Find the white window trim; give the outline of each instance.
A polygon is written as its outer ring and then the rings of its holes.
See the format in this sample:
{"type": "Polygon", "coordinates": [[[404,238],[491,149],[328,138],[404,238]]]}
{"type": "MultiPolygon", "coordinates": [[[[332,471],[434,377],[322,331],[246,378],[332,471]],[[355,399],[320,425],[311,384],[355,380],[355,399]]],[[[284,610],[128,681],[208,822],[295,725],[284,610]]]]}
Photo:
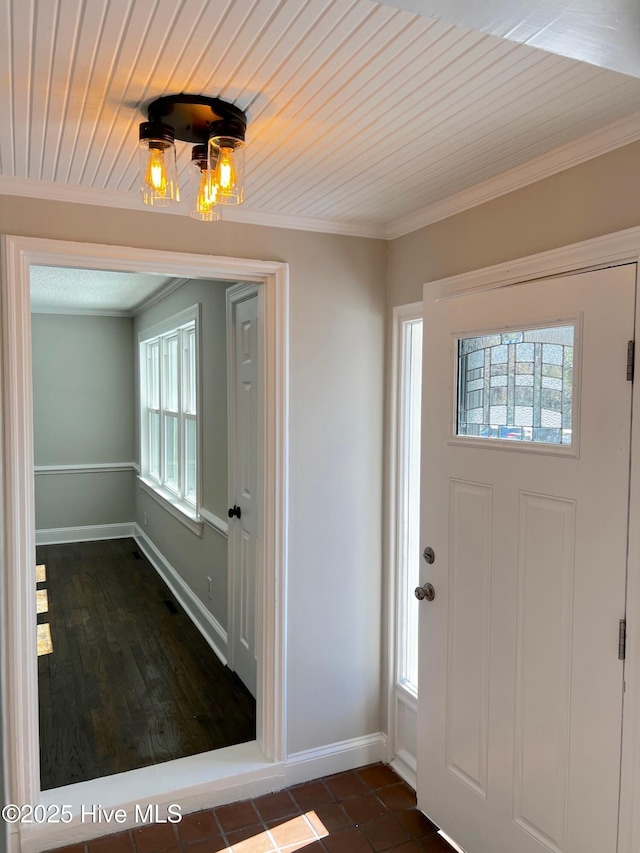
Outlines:
{"type": "Polygon", "coordinates": [[[400,577],[403,555],[401,494],[403,490],[402,463],[404,451],[403,440],[404,418],[402,389],[404,384],[403,369],[404,328],[405,323],[423,318],[423,306],[422,302],[393,307],[391,353],[391,383],[389,422],[390,445],[388,463],[389,503],[387,508],[389,534],[387,558],[387,649],[386,666],[387,670],[388,760],[402,777],[415,788],[417,767],[415,757],[404,748],[404,730],[407,709],[410,718],[414,716],[417,730],[417,692],[410,686],[399,681],[399,638],[403,627],[398,612],[399,591],[406,582],[400,577]],[[404,717],[404,723],[400,720],[400,716],[404,717]]]}
{"type": "MultiPolygon", "coordinates": [[[[198,303],[138,332],[138,362],[139,414],[140,469],[138,480],[143,490],[196,535],[203,536],[203,520],[201,516],[202,442],[201,412],[202,408],[202,358],[201,335],[201,305],[198,303]],[[148,450],[147,406],[146,359],[142,357],[144,345],[153,340],[169,334],[191,324],[195,323],[196,343],[196,500],[192,502],[178,495],[149,473],[148,450]]],[[[190,418],[183,412],[181,395],[182,367],[178,372],[178,418],[180,423],[179,462],[180,481],[184,476],[184,450],[183,421],[190,418]]],[[[162,471],[163,444],[161,440],[160,445],[160,463],[162,471]]],[[[164,432],[160,423],[160,436],[164,432]]]]}

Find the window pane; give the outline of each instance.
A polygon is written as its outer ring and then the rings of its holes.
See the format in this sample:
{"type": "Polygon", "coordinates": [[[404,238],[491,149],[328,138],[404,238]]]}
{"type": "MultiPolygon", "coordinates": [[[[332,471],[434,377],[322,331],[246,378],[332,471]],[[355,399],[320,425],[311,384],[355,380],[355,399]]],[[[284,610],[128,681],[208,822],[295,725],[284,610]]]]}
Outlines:
{"type": "Polygon", "coordinates": [[[462,339],[458,343],[458,404],[457,435],[471,437],[570,445],[572,431],[573,367],[575,329],[573,325],[515,331],[462,339]]]}
{"type": "Polygon", "coordinates": [[[184,360],[183,379],[183,399],[184,412],[192,414],[196,414],[196,364],[195,329],[186,329],[183,333],[183,356],[184,360]]]}
{"type": "Polygon", "coordinates": [[[165,339],[164,383],[164,403],[163,407],[165,410],[178,411],[178,342],[177,335],[165,339]]]}
{"type": "Polygon", "coordinates": [[[155,477],[159,478],[160,474],[160,418],[158,413],[150,411],[148,419],[149,432],[148,437],[148,467],[149,473],[155,477]]]}
{"type": "Polygon", "coordinates": [[[420,550],[419,539],[421,396],[422,353],[422,320],[416,320],[405,323],[405,341],[403,355],[403,385],[401,405],[403,412],[403,423],[401,473],[402,492],[400,496],[402,521],[399,534],[402,538],[399,594],[398,681],[417,691],[418,685],[418,602],[413,592],[419,582],[420,550]]]}
{"type": "Polygon", "coordinates": [[[159,342],[155,341],[147,345],[147,407],[158,409],[160,402],[159,358],[159,342]]]}
{"type": "Polygon", "coordinates": [[[193,502],[196,502],[196,469],[197,461],[196,438],[196,421],[188,418],[185,421],[185,462],[186,466],[185,477],[185,498],[193,502]]]}
{"type": "Polygon", "coordinates": [[[165,415],[164,419],[165,461],[165,474],[164,481],[167,486],[177,491],[179,486],[178,473],[179,445],[178,422],[177,416],[171,415],[165,415]]]}

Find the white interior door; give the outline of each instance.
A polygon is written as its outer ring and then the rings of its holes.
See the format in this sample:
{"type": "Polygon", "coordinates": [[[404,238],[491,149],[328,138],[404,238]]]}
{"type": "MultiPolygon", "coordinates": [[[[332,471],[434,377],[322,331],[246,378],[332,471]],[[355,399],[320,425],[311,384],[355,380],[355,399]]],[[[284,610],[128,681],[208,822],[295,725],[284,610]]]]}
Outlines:
{"type": "Polygon", "coordinates": [[[432,583],[436,597],[420,603],[418,806],[468,853],[615,853],[617,838],[624,663],[618,659],[618,621],[624,616],[628,511],[631,384],[626,377],[627,341],[633,338],[636,267],[628,265],[437,300],[425,287],[421,545],[434,548],[434,563],[422,561],[421,584],[432,583]]]}
{"type": "Polygon", "coordinates": [[[229,613],[229,664],[255,697],[257,686],[256,639],[256,571],[258,520],[258,426],[257,422],[259,401],[258,334],[258,298],[255,285],[241,285],[228,291],[231,371],[230,369],[230,499],[236,514],[230,518],[229,527],[230,604],[229,613]]]}

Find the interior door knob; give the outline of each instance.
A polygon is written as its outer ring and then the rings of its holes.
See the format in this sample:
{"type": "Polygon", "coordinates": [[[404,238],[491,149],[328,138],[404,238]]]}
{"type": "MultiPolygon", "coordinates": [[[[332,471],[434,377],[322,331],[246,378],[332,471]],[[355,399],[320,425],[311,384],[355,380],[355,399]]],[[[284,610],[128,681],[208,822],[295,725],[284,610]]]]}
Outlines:
{"type": "Polygon", "coordinates": [[[435,589],[431,583],[427,583],[423,586],[419,586],[415,588],[415,595],[417,599],[421,601],[425,599],[431,602],[435,597],[435,589]]]}
{"type": "Polygon", "coordinates": [[[239,506],[235,505],[233,507],[228,509],[228,517],[231,518],[235,517],[239,519],[241,518],[241,510],[239,506]]]}

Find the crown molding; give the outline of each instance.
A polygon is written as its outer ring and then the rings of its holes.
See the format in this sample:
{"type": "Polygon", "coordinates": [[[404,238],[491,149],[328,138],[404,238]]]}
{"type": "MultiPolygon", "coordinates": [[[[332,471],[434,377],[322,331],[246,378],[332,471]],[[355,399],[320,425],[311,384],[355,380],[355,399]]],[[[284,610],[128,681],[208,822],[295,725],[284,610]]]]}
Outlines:
{"type": "MultiPolygon", "coordinates": [[[[140,213],[186,216],[186,207],[144,207],[137,194],[36,180],[32,179],[0,175],[0,194],[34,198],[42,200],[103,206],[112,208],[134,210],[140,213]]],[[[303,217],[253,209],[243,206],[228,206],[223,213],[223,221],[245,224],[339,235],[386,239],[386,226],[381,224],[351,222],[315,217],[303,217]]]]}
{"type": "MultiPolygon", "coordinates": [[[[392,240],[526,186],[640,139],[640,111],[525,163],[429,205],[386,225],[367,222],[348,222],[332,219],[296,216],[253,209],[244,206],[227,206],[223,214],[223,221],[252,225],[339,235],[392,240]]],[[[148,214],[185,215],[184,207],[151,209],[142,205],[136,193],[130,193],[62,184],[0,175],[0,194],[134,210],[148,214]]]]}
{"type": "Polygon", "coordinates": [[[640,139],[640,111],[529,161],[425,207],[419,211],[400,218],[387,227],[385,237],[390,240],[397,238],[538,181],[640,139]]]}

